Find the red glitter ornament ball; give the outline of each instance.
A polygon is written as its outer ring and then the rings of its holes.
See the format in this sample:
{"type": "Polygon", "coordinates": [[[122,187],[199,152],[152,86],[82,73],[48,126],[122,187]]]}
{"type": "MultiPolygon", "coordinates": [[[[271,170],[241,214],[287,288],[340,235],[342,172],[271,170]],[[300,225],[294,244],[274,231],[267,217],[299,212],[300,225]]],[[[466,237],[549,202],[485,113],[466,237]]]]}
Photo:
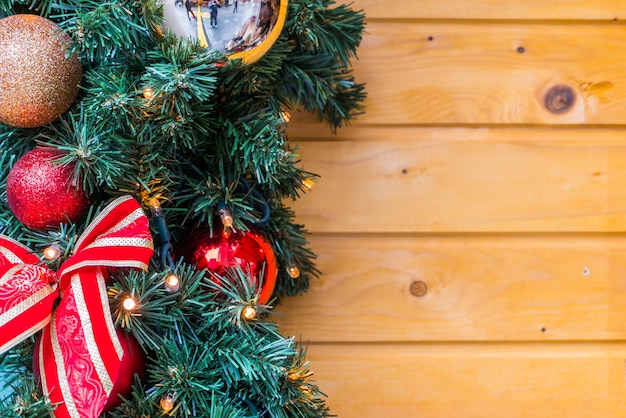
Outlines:
{"type": "Polygon", "coordinates": [[[53,21],[34,14],[17,14],[0,19],[0,122],[16,127],[29,128],[41,126],[54,120],[69,109],[77,96],[82,76],[82,66],[76,54],[66,57],[66,50],[72,40],[53,21]]]}
{"type": "Polygon", "coordinates": [[[260,292],[258,299],[258,304],[266,304],[270,300],[275,286],[277,275],[277,265],[275,256],[271,246],[261,234],[255,232],[231,231],[224,232],[221,228],[215,228],[213,236],[208,228],[195,230],[191,235],[188,247],[185,251],[185,259],[196,266],[200,270],[207,270],[223,277],[226,270],[235,267],[240,267],[254,282],[254,286],[258,285],[260,275],[264,271],[260,292]]]}
{"type": "Polygon", "coordinates": [[[20,158],[13,167],[8,175],[6,188],[8,204],[15,215],[23,224],[30,228],[40,230],[57,227],[64,222],[75,222],[81,218],[89,207],[89,201],[83,191],[78,187],[69,185],[74,168],[72,165],[64,166],[53,163],[54,159],[59,157],[59,153],[53,150],[38,148],[29,152],[20,158]]]}

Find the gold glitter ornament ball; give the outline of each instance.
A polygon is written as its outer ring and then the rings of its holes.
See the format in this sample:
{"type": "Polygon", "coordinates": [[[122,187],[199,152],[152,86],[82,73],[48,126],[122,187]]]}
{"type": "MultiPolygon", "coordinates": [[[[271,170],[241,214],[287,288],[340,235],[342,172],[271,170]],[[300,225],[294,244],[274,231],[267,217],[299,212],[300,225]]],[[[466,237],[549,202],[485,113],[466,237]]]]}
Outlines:
{"type": "Polygon", "coordinates": [[[0,123],[22,128],[33,128],[49,123],[68,110],[76,98],[82,76],[82,66],[76,55],[66,58],[65,49],[70,40],[69,36],[61,32],[59,27],[53,22],[38,15],[20,14],[0,19],[0,123]]]}

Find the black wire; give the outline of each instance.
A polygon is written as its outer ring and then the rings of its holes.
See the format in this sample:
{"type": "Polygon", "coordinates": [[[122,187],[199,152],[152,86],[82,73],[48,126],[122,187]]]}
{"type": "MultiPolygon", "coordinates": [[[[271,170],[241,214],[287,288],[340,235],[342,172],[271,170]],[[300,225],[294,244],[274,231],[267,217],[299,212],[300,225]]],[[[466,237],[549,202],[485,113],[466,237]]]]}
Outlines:
{"type": "Polygon", "coordinates": [[[152,211],[154,221],[157,231],[157,243],[158,241],[157,251],[160,256],[161,269],[168,269],[174,272],[175,268],[173,249],[171,242],[171,236],[161,208],[159,208],[152,211]]]}
{"type": "Polygon", "coordinates": [[[242,176],[239,183],[243,188],[245,193],[254,197],[253,203],[256,208],[263,213],[261,218],[254,224],[259,227],[264,227],[268,226],[270,218],[270,212],[271,212],[269,204],[263,196],[256,188],[252,188],[244,177],[242,176]]]}

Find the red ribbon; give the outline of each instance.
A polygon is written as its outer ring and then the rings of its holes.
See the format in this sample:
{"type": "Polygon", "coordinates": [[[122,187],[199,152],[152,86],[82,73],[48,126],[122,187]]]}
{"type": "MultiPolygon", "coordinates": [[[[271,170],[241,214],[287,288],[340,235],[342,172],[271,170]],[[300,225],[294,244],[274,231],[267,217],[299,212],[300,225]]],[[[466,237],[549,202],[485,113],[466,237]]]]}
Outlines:
{"type": "Polygon", "coordinates": [[[5,351],[43,328],[34,360],[35,368],[39,370],[43,391],[57,407],[52,413],[58,418],[96,418],[101,414],[116,382],[124,352],[115,329],[108,303],[106,283],[108,276],[107,267],[130,267],[146,269],[153,254],[153,246],[148,220],[138,202],[129,195],[117,199],[104,209],[81,236],[71,257],[61,265],[57,275],[44,266],[35,265],[41,261],[29,249],[7,237],[0,235],[0,353],[5,351]],[[59,294],[62,298],[54,313],[52,307],[59,294]]]}

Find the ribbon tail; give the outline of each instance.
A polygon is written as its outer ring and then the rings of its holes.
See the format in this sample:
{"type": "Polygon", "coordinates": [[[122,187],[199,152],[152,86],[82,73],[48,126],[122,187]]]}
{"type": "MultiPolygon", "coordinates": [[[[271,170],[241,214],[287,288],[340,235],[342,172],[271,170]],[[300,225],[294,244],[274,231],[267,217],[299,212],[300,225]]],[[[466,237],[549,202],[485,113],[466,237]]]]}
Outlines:
{"type": "Polygon", "coordinates": [[[59,405],[52,413],[57,418],[96,418],[100,416],[113,389],[119,370],[124,351],[115,330],[108,303],[105,279],[100,269],[92,269],[72,275],[66,292],[60,304],[42,335],[35,357],[35,369],[39,369],[43,392],[48,395],[52,405],[59,405]]]}
{"type": "Polygon", "coordinates": [[[18,264],[8,267],[0,277],[0,353],[4,353],[40,330],[50,321],[53,305],[58,295],[55,284],[56,278],[53,272],[44,267],[30,265],[18,264]]]}
{"type": "Polygon", "coordinates": [[[39,262],[39,258],[27,247],[4,235],[0,235],[0,354],[5,352],[43,328],[50,320],[53,304],[57,297],[56,284],[56,277],[49,269],[33,265],[39,262]]]}

